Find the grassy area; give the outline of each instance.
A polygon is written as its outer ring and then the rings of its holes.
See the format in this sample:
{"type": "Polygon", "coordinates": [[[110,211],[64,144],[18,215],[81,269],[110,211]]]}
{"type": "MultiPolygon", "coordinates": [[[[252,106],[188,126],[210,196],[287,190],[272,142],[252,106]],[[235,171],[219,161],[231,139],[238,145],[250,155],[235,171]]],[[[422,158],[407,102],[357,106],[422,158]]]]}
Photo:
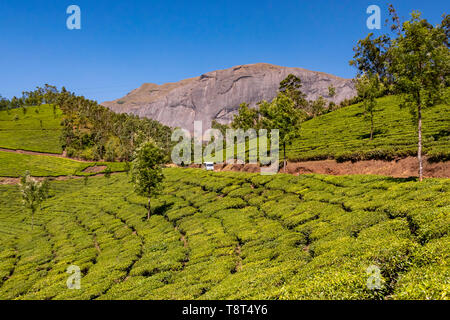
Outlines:
{"type": "Polygon", "coordinates": [[[24,174],[28,170],[32,176],[51,176],[74,175],[92,175],[92,173],[84,173],[82,171],[89,167],[97,165],[101,166],[105,165],[112,171],[123,171],[125,163],[95,162],[82,162],[71,159],[40,155],[31,155],[15,153],[0,151],[0,177],[18,177],[24,174]]]}
{"type": "MultiPolygon", "coordinates": [[[[392,160],[417,155],[417,128],[408,109],[399,108],[400,99],[396,96],[388,96],[379,99],[374,121],[374,139],[370,141],[370,122],[364,119],[364,111],[361,104],[348,106],[304,122],[301,128],[300,138],[293,141],[291,145],[286,147],[288,161],[300,161],[334,159],[338,161],[353,161],[374,159],[381,160],[392,160]]],[[[438,105],[423,111],[423,153],[429,156],[430,161],[446,161],[450,159],[450,105],[438,105]]],[[[280,144],[280,158],[284,155],[280,144]]],[[[204,161],[212,161],[212,158],[205,158],[204,161]]],[[[227,148],[230,153],[231,147],[227,148]]]]}
{"type": "MultiPolygon", "coordinates": [[[[390,160],[396,157],[403,157],[417,154],[417,130],[408,109],[400,109],[399,104],[399,98],[395,96],[389,96],[378,99],[378,105],[374,121],[374,139],[370,142],[370,123],[364,119],[364,108],[359,104],[343,108],[330,113],[305,122],[301,130],[301,138],[295,141],[289,148],[287,155],[290,160],[312,160],[332,158],[340,160],[383,159],[390,160]]],[[[423,137],[424,153],[437,158],[450,158],[450,105],[438,105],[423,111],[423,137]]]]}
{"type": "Polygon", "coordinates": [[[10,110],[9,112],[5,111],[0,111],[0,147],[10,149],[20,149],[32,151],[54,153],[62,153],[61,145],[59,140],[61,132],[60,124],[62,112],[58,109],[53,110],[53,106],[43,105],[39,107],[27,107],[25,115],[22,108],[10,110]]]}
{"type": "Polygon", "coordinates": [[[36,217],[37,225],[32,233],[30,215],[21,208],[17,186],[0,186],[0,299],[386,299],[447,299],[450,285],[449,269],[450,183],[448,179],[428,179],[420,184],[412,180],[370,176],[346,176],[340,177],[316,175],[292,176],[280,174],[273,176],[227,172],[213,173],[192,169],[165,169],[166,180],[163,194],[153,200],[153,216],[146,222],[146,199],[135,196],[125,174],[115,175],[108,179],[101,177],[89,179],[86,187],[83,180],[51,182],[51,196],[36,217]],[[67,267],[71,265],[78,265],[82,271],[81,290],[67,290],[67,267]],[[372,265],[380,267],[382,288],[377,291],[367,288],[367,268],[372,265]]]}

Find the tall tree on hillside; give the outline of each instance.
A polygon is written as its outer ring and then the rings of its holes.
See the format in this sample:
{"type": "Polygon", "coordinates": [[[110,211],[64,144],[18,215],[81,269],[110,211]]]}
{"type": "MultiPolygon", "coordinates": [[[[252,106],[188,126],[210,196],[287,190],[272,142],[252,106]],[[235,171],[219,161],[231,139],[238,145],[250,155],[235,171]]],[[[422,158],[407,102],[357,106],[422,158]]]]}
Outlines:
{"type": "Polygon", "coordinates": [[[326,104],[327,103],[325,99],[321,96],[319,96],[319,98],[313,101],[309,101],[310,116],[315,117],[320,115],[324,113],[326,104]]]}
{"type": "Polygon", "coordinates": [[[48,85],[50,84],[46,84],[45,84],[43,89],[42,87],[43,97],[43,102],[47,104],[55,104],[56,102],[57,96],[59,92],[56,86],[48,85]]]}
{"type": "MultiPolygon", "coordinates": [[[[222,124],[215,120],[212,120],[211,127],[211,128],[216,129],[218,129],[221,133],[223,137],[226,137],[226,130],[230,128],[229,125],[225,124],[222,124]]],[[[234,121],[234,118],[233,119],[234,121]]]]}
{"type": "Polygon", "coordinates": [[[9,106],[9,101],[5,98],[0,95],[0,110],[6,110],[9,106]]]}
{"type": "Polygon", "coordinates": [[[134,159],[131,164],[131,181],[134,185],[135,192],[140,195],[148,198],[148,207],[147,220],[149,220],[151,213],[151,197],[159,194],[162,186],[162,182],[164,178],[161,167],[164,161],[165,156],[162,150],[152,142],[148,141],[140,145],[135,152],[134,159]]]}
{"type": "Polygon", "coordinates": [[[36,180],[31,177],[28,171],[27,171],[20,181],[19,187],[21,192],[22,198],[23,206],[31,211],[32,219],[32,230],[34,227],[34,215],[37,210],[41,205],[44,200],[48,197],[49,185],[47,180],[40,182],[36,180]]]}
{"type": "Polygon", "coordinates": [[[283,156],[284,172],[286,172],[286,145],[291,143],[293,139],[300,135],[300,125],[303,119],[301,110],[297,109],[292,99],[281,92],[271,103],[265,102],[260,103],[260,110],[262,117],[262,126],[267,129],[278,129],[280,141],[283,146],[283,156]]]}
{"type": "Polygon", "coordinates": [[[231,127],[235,129],[240,129],[247,130],[251,128],[258,129],[260,125],[259,122],[259,113],[257,109],[250,108],[248,104],[244,102],[240,104],[237,115],[235,115],[231,124],[231,127]]]}
{"type": "Polygon", "coordinates": [[[392,61],[390,65],[390,71],[393,75],[396,88],[402,95],[402,106],[406,106],[410,108],[414,120],[417,121],[418,131],[418,150],[419,172],[419,180],[422,181],[423,177],[422,144],[422,112],[423,108],[433,106],[443,99],[445,86],[450,80],[450,55],[448,47],[448,32],[446,35],[445,18],[442,24],[434,27],[421,17],[420,12],[412,12],[410,20],[403,23],[398,31],[398,37],[392,43],[390,54],[392,61]]]}
{"type": "Polygon", "coordinates": [[[302,87],[302,83],[300,78],[290,73],[285,79],[280,82],[279,88],[279,92],[289,97],[293,101],[296,108],[299,108],[307,106],[306,94],[303,93],[301,89],[302,87]]]}
{"type": "Polygon", "coordinates": [[[14,96],[11,100],[10,103],[11,108],[19,108],[24,106],[24,102],[23,99],[19,98],[18,98],[14,96]]]}
{"type": "Polygon", "coordinates": [[[378,74],[381,81],[387,84],[392,84],[392,77],[388,69],[389,59],[389,50],[391,41],[390,37],[386,35],[382,35],[376,38],[372,39],[374,33],[369,33],[367,37],[358,41],[357,46],[353,48],[354,54],[353,60],[349,62],[350,66],[353,66],[357,68],[359,76],[365,74],[378,74]]]}
{"type": "Polygon", "coordinates": [[[373,138],[374,126],[374,117],[375,109],[377,105],[376,100],[382,90],[382,85],[377,74],[364,74],[356,79],[356,87],[358,95],[363,101],[363,106],[365,111],[366,119],[369,119],[371,124],[370,131],[370,140],[374,139],[373,138]]]}

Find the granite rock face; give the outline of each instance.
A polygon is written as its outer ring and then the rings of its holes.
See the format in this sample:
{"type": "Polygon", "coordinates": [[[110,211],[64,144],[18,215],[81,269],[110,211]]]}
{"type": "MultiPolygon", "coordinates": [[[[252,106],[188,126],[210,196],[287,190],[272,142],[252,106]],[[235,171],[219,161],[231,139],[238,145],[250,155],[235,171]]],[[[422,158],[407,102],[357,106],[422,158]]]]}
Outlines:
{"type": "Polygon", "coordinates": [[[181,127],[193,132],[193,120],[201,120],[203,124],[203,130],[210,128],[212,119],[222,123],[229,123],[242,102],[246,102],[253,106],[261,100],[271,101],[277,94],[279,83],[291,73],[299,77],[303,83],[302,91],[307,95],[307,99],[312,100],[322,96],[327,100],[337,103],[355,96],[356,92],[352,81],[321,72],[315,72],[300,68],[283,67],[262,63],[246,65],[206,73],[198,77],[161,85],[147,83],[129,93],[125,97],[112,101],[101,103],[116,112],[124,113],[130,113],[157,120],[166,125],[173,127],[181,127]],[[331,84],[336,88],[336,95],[332,98],[328,96],[328,88],[331,84]]]}

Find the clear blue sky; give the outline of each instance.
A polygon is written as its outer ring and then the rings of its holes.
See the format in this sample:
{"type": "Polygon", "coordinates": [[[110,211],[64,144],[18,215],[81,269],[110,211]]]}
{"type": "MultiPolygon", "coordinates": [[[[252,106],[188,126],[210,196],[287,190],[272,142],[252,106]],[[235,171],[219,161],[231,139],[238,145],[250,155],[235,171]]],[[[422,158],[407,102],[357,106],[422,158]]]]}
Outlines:
{"type": "MultiPolygon", "coordinates": [[[[382,22],[387,16],[387,1],[339,0],[312,0],[202,1],[191,0],[187,1],[79,0],[0,0],[0,94],[9,98],[22,92],[47,83],[62,86],[99,102],[118,98],[145,82],[161,83],[177,81],[186,78],[197,76],[209,71],[231,67],[236,65],[262,62],[326,72],[348,78],[353,77],[355,72],[347,63],[353,56],[352,49],[358,39],[365,37],[369,31],[366,26],[366,8],[373,3],[382,8],[382,22]],[[68,30],[66,26],[66,7],[76,3],[81,9],[81,30],[68,30]]],[[[433,24],[440,22],[441,14],[450,12],[447,0],[391,0],[401,16],[407,18],[411,10],[419,10],[433,24]]],[[[381,31],[388,29],[383,26],[381,31]]]]}

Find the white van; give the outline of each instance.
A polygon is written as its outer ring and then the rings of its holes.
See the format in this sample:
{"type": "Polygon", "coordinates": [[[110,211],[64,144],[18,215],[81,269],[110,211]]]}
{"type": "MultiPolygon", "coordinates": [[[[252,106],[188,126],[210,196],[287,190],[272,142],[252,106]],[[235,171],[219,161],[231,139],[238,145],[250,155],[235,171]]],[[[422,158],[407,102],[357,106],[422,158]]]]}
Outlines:
{"type": "Polygon", "coordinates": [[[214,163],[212,162],[205,162],[204,164],[205,170],[210,171],[210,170],[214,171],[214,163]]]}

